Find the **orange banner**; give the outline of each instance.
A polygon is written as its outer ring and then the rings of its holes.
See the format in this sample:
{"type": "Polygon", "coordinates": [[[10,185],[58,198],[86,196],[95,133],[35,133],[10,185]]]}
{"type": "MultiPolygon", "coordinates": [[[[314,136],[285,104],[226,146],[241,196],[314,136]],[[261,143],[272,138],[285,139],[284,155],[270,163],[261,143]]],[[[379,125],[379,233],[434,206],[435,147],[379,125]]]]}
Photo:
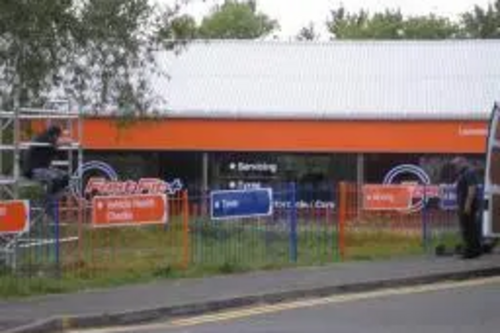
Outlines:
{"type": "Polygon", "coordinates": [[[92,211],[92,223],[94,227],[126,226],[152,224],[162,224],[167,222],[168,213],[168,208],[167,199],[165,194],[157,194],[151,195],[110,196],[97,196],[93,198],[92,211]]]}
{"type": "Polygon", "coordinates": [[[29,202],[27,201],[4,201],[0,203],[0,234],[4,234],[17,233],[28,231],[30,223],[29,202]]]}
{"type": "Polygon", "coordinates": [[[363,208],[366,210],[405,210],[410,208],[412,200],[412,191],[411,187],[403,185],[376,185],[371,184],[363,186],[363,208]]]}
{"type": "Polygon", "coordinates": [[[84,149],[99,150],[156,150],[219,151],[304,152],[341,152],[408,153],[412,152],[425,153],[483,153],[486,141],[487,125],[486,121],[416,121],[386,121],[314,120],[232,119],[179,119],[169,118],[150,120],[137,119],[132,126],[120,128],[113,119],[103,118],[90,118],[84,120],[83,141],[84,149]],[[102,133],[102,135],[93,135],[93,133],[102,133]]]}

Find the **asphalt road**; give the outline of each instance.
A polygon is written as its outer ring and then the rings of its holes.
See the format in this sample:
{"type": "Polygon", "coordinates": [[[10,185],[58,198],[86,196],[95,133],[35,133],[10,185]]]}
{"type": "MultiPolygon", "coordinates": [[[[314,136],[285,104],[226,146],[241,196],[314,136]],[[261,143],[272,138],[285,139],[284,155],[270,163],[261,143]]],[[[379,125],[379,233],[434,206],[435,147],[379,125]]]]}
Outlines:
{"type": "Polygon", "coordinates": [[[325,299],[297,302],[268,307],[264,307],[233,311],[214,315],[191,318],[165,323],[125,328],[95,330],[94,333],[209,333],[243,333],[250,332],[317,333],[321,332],[338,333],[421,333],[425,332],[434,333],[496,333],[500,332],[500,278],[488,279],[435,285],[422,287],[380,291],[369,293],[333,297],[325,299]]]}

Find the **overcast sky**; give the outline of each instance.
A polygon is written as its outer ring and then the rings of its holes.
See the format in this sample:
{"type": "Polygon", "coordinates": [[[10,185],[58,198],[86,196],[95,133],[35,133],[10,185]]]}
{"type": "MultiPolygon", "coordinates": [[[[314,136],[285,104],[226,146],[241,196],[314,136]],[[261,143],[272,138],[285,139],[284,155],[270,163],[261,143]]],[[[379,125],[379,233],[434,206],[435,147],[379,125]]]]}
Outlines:
{"type": "MultiPolygon", "coordinates": [[[[400,9],[404,15],[427,14],[432,12],[438,14],[454,18],[460,13],[471,9],[476,4],[485,7],[488,3],[492,3],[495,0],[257,0],[258,9],[264,12],[273,18],[277,19],[280,23],[281,29],[278,33],[279,37],[286,38],[295,36],[302,26],[306,26],[310,21],[316,25],[317,31],[321,33],[323,39],[326,35],[324,23],[329,16],[330,9],[335,8],[341,3],[350,11],[356,11],[362,8],[372,11],[378,11],[387,8],[400,9]]],[[[184,11],[195,16],[198,20],[209,12],[210,8],[215,4],[224,2],[224,0],[190,0],[192,3],[184,7],[184,11]]],[[[165,4],[172,4],[185,0],[154,0],[165,4]]]]}

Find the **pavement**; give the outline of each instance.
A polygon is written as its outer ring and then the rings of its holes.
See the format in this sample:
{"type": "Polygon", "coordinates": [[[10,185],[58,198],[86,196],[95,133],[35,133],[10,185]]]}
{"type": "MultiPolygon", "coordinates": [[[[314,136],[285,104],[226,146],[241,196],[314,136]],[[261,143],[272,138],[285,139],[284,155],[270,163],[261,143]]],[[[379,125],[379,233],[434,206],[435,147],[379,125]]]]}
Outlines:
{"type": "Polygon", "coordinates": [[[68,294],[54,295],[18,300],[0,301],[0,330],[7,333],[61,332],[72,329],[127,325],[145,323],[202,314],[235,308],[265,304],[273,304],[307,298],[312,298],[356,292],[362,292],[384,288],[408,286],[454,280],[462,280],[500,275],[500,253],[496,253],[473,260],[464,260],[454,257],[428,257],[424,256],[376,262],[348,262],[319,267],[289,269],[196,279],[164,280],[145,284],[68,294]]]}

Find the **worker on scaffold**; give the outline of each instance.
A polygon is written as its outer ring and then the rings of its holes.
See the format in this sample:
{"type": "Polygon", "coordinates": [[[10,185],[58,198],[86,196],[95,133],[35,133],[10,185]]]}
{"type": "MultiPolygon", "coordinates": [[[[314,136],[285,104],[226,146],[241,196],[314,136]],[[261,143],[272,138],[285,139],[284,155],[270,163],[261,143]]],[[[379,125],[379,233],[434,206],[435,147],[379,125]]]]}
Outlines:
{"type": "Polygon", "coordinates": [[[50,208],[50,203],[53,203],[66,189],[69,184],[69,175],[64,171],[52,166],[52,163],[57,156],[58,148],[63,145],[70,145],[71,139],[63,135],[63,132],[59,126],[55,125],[51,125],[46,130],[34,137],[33,144],[25,152],[21,160],[21,168],[23,176],[31,180],[38,182],[45,187],[45,197],[46,207],[48,215],[52,217],[52,211],[50,208]]]}

